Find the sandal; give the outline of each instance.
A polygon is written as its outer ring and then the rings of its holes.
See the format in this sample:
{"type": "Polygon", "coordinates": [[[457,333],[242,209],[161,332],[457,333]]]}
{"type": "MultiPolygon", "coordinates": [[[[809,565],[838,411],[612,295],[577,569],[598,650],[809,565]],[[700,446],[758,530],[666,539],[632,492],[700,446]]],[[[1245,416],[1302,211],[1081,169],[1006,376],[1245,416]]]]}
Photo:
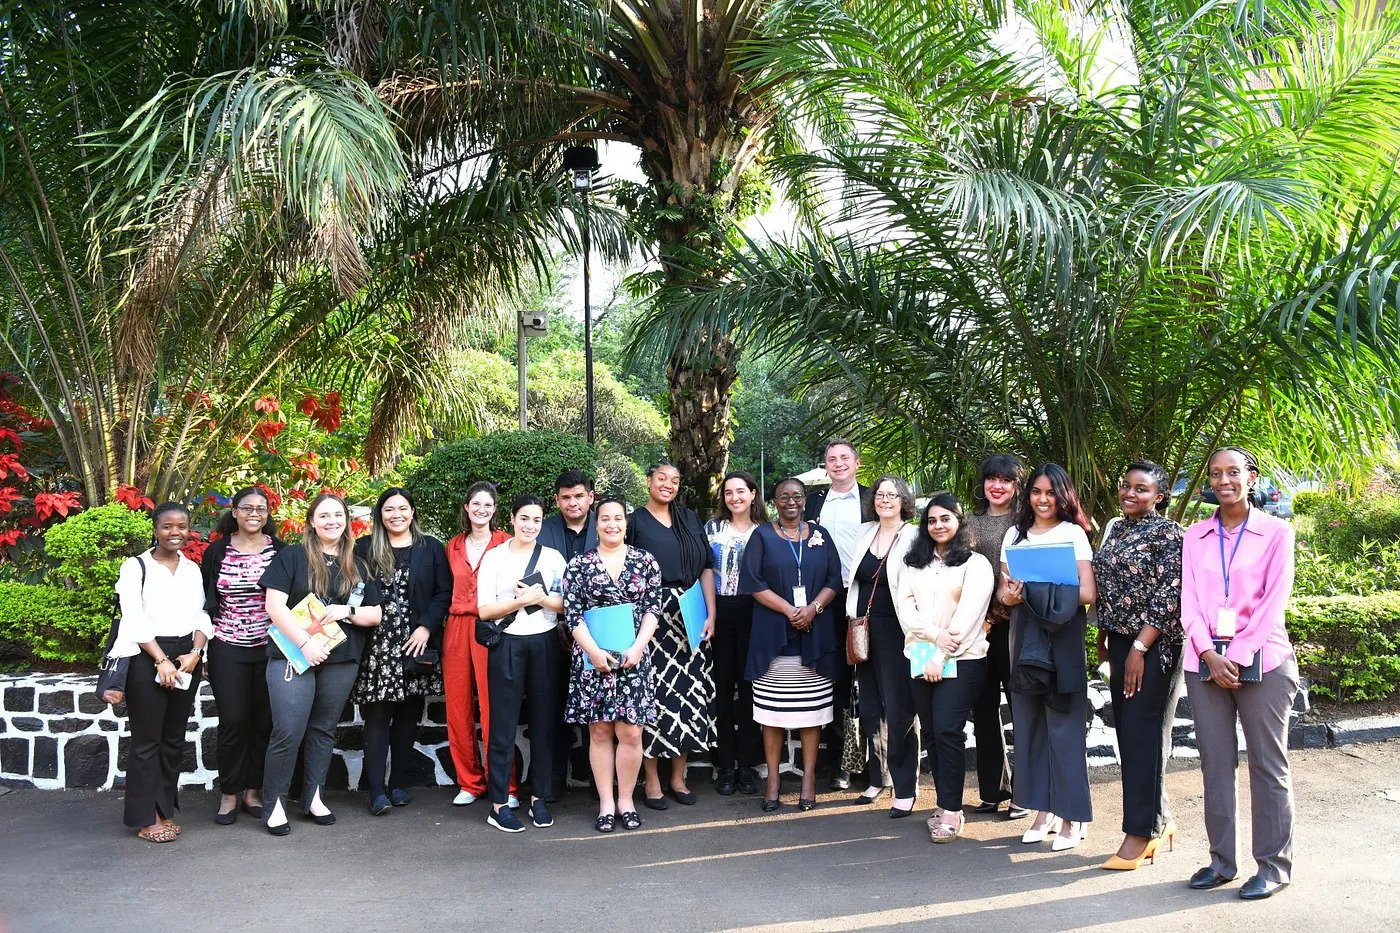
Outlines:
{"type": "Polygon", "coordinates": [[[932,842],[936,844],[944,844],[952,842],[962,834],[966,819],[959,813],[956,824],[951,825],[940,821],[930,821],[929,829],[932,842]]]}
{"type": "Polygon", "coordinates": [[[161,844],[175,841],[179,833],[167,823],[162,822],[153,829],[149,827],[142,828],[136,835],[139,839],[153,843],[161,844]]]}
{"type": "Polygon", "coordinates": [[[160,822],[164,825],[171,828],[177,836],[182,832],[182,827],[172,819],[161,817],[160,822]]]}
{"type": "Polygon", "coordinates": [[[638,813],[634,811],[623,811],[620,816],[624,829],[629,830],[635,830],[641,826],[642,822],[638,813]]]}
{"type": "Polygon", "coordinates": [[[614,814],[604,814],[597,817],[595,821],[595,829],[601,833],[612,833],[615,827],[615,818],[614,814]]]}

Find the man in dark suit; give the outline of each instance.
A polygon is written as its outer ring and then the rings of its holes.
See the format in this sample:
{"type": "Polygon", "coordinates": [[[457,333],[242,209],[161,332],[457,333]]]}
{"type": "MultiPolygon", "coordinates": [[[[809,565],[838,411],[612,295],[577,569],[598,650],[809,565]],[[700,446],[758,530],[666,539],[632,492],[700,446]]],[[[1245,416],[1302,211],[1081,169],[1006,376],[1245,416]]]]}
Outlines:
{"type": "MultiPolygon", "coordinates": [[[[555,483],[555,500],[557,511],[544,520],[537,540],[541,545],[555,549],[568,561],[598,546],[597,530],[591,507],[594,501],[593,480],[581,470],[569,469],[560,474],[555,483]]],[[[563,793],[567,787],[567,773],[576,729],[567,723],[564,728],[557,730],[560,746],[555,758],[556,765],[553,786],[563,793]]],[[[563,690],[559,691],[561,704],[557,712],[559,721],[563,723],[571,668],[566,664],[563,671],[565,681],[563,690]]],[[[585,761],[581,774],[590,774],[585,755],[585,761]]],[[[584,729],[582,746],[586,751],[587,733],[584,729]]]]}
{"type": "MultiPolygon", "coordinates": [[[[821,524],[829,533],[840,557],[843,587],[832,600],[836,615],[839,643],[844,647],[849,620],[844,610],[855,564],[854,551],[862,523],[876,520],[869,488],[858,484],[857,477],[860,461],[852,442],[836,438],[826,445],[824,463],[831,485],[812,488],[808,491],[804,519],[821,524]]],[[[843,713],[849,706],[853,673],[850,665],[843,665],[841,677],[836,685],[835,717],[826,734],[826,754],[835,758],[835,768],[830,785],[833,790],[847,790],[850,785],[850,775],[840,768],[843,713]]]]}

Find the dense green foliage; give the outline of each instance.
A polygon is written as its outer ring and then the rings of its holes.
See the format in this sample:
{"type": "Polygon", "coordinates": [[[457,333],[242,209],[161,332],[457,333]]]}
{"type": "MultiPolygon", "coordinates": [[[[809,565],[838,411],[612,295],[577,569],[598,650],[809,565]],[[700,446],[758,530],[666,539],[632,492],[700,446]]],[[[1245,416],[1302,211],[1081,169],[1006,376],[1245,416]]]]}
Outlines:
{"type": "Polygon", "coordinates": [[[548,512],[552,507],[555,478],[567,468],[579,468],[591,474],[597,470],[597,452],[577,436],[545,431],[502,433],[460,440],[441,446],[405,470],[405,486],[415,495],[421,524],[445,539],[459,532],[459,510],[470,484],[484,480],[498,484],[498,518],[503,526],[508,526],[510,502],[518,495],[529,493],[541,497],[548,512]]]}
{"type": "Polygon", "coordinates": [[[1303,674],[1308,676],[1313,692],[1333,700],[1350,702],[1386,699],[1400,694],[1400,592],[1387,591],[1366,595],[1295,597],[1288,608],[1287,622],[1303,674]]]}

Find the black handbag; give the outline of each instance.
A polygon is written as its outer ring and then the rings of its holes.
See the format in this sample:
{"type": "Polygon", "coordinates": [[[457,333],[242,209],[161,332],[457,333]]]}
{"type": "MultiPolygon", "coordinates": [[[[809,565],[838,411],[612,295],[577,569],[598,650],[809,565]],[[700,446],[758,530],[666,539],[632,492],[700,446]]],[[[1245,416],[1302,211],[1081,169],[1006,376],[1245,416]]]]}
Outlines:
{"type": "MultiPolygon", "coordinates": [[[[505,628],[509,626],[513,618],[513,613],[495,621],[488,621],[477,617],[475,625],[475,639],[478,644],[489,649],[497,647],[502,641],[505,628]]],[[[542,548],[537,542],[524,572],[524,577],[528,578],[535,570],[542,548]]]]}
{"type": "MultiPolygon", "coordinates": [[[[113,621],[104,648],[95,690],[96,696],[106,702],[105,693],[113,690],[125,692],[131,657],[113,658],[109,655],[116,641],[120,622],[120,614],[113,621]]],[[[141,592],[144,593],[147,572],[144,560],[136,556],[141,574],[141,592]]]]}

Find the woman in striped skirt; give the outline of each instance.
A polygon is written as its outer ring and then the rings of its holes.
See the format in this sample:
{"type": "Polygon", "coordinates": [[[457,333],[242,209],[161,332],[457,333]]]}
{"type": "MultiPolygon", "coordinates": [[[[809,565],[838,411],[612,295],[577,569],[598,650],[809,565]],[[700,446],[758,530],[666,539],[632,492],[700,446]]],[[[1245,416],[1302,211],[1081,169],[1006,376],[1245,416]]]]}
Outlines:
{"type": "Polygon", "coordinates": [[[786,729],[798,729],[801,735],[803,763],[799,809],[810,810],[815,806],[815,774],[821,727],[832,721],[834,686],[843,658],[832,613],[826,612],[841,585],[840,557],[830,538],[819,525],[801,520],[805,506],[805,485],[791,478],[780,481],[773,492],[779,520],[756,528],[745,551],[740,589],[754,596],[752,632],[745,676],[753,683],[754,719],[763,726],[765,756],[768,768],[767,787],[762,809],[771,813],[779,808],[779,760],[786,729]]]}

